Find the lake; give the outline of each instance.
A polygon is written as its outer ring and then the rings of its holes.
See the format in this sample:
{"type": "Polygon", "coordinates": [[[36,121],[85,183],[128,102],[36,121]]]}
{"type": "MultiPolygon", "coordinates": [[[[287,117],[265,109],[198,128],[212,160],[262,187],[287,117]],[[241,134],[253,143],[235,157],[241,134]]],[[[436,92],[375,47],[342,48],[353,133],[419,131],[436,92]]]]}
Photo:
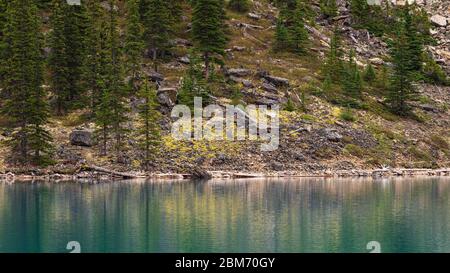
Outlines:
{"type": "Polygon", "coordinates": [[[382,252],[450,252],[450,178],[415,178],[411,179],[361,180],[343,179],[275,179],[231,180],[200,182],[183,181],[175,182],[117,182],[98,184],[66,183],[0,183],[0,252],[69,252],[65,247],[70,240],[79,242],[82,252],[370,252],[365,248],[370,240],[379,242],[382,252]]]}

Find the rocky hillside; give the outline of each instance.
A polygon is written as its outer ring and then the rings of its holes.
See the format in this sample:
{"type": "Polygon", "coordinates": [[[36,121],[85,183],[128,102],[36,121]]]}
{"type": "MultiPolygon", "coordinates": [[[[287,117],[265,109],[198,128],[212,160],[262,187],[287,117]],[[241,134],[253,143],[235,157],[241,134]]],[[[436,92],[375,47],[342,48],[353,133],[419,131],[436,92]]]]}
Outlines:
{"type": "MultiPolygon", "coordinates": [[[[394,116],[386,107],[380,95],[369,91],[364,93],[364,108],[349,110],[334,103],[332,99],[321,94],[322,80],[320,74],[321,64],[329,47],[332,30],[336,25],[343,30],[345,50],[356,49],[357,62],[361,69],[370,63],[380,70],[381,66],[389,61],[387,57],[388,48],[384,40],[371,34],[366,29],[353,29],[347,1],[339,0],[339,15],[331,20],[318,16],[313,24],[307,26],[311,41],[308,52],[304,57],[273,51],[274,27],[278,13],[278,9],[267,0],[253,0],[250,12],[243,14],[227,11],[230,39],[225,58],[225,65],[221,73],[227,84],[217,87],[214,97],[219,104],[230,103],[236,93],[229,86],[238,86],[239,99],[244,103],[268,104],[277,103],[284,105],[294,103],[293,109],[281,112],[281,136],[279,149],[273,152],[260,152],[260,142],[250,141],[237,142],[215,141],[176,141],[170,135],[171,119],[166,116],[162,122],[163,134],[161,147],[152,172],[169,172],[184,173],[198,167],[208,170],[230,170],[244,172],[265,172],[320,173],[336,170],[369,169],[385,167],[429,168],[450,167],[450,87],[424,84],[417,84],[421,99],[414,104],[415,118],[394,116]]],[[[80,110],[63,117],[53,117],[51,129],[56,145],[56,164],[45,170],[33,170],[37,172],[72,173],[85,163],[125,171],[139,171],[139,147],[130,139],[128,150],[118,162],[112,157],[100,155],[92,135],[94,124],[88,121],[84,111],[80,110]]],[[[183,28],[175,40],[172,59],[164,64],[158,74],[152,70],[150,59],[143,71],[151,79],[157,79],[162,82],[158,94],[162,112],[168,114],[176,102],[176,96],[180,81],[190,61],[188,52],[192,44],[189,38],[189,11],[185,12],[183,28]]],[[[433,27],[431,31],[437,43],[429,48],[436,61],[450,72],[450,1],[440,1],[422,0],[417,3],[425,8],[431,17],[433,27]]],[[[0,153],[0,171],[21,171],[9,165],[4,150],[0,153]]],[[[313,9],[320,10],[318,3],[313,2],[313,9]]],[[[134,124],[130,121],[129,128],[134,129],[134,124]]],[[[400,5],[405,3],[398,0],[396,4],[400,5]]]]}

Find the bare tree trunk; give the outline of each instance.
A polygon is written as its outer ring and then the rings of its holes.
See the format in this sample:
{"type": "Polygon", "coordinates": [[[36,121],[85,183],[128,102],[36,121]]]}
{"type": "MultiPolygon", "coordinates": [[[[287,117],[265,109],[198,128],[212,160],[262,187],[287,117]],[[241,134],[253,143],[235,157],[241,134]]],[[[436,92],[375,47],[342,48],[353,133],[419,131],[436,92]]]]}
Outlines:
{"type": "Polygon", "coordinates": [[[206,80],[209,80],[210,69],[209,64],[210,66],[209,53],[210,52],[205,52],[204,56],[205,66],[205,76],[206,80]]]}
{"type": "Polygon", "coordinates": [[[104,125],[102,132],[103,130],[103,140],[102,155],[104,156],[106,155],[107,143],[107,135],[106,128],[104,125]]]}
{"type": "Polygon", "coordinates": [[[155,48],[153,50],[153,60],[154,68],[155,72],[158,72],[157,56],[157,54],[158,50],[159,49],[155,48]]]}

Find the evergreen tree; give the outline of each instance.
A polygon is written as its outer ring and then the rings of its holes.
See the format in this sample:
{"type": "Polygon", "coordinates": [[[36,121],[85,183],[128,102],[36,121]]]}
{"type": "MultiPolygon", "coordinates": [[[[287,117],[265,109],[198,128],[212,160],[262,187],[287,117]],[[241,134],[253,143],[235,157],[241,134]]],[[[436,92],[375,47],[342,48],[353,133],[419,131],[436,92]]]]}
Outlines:
{"type": "Polygon", "coordinates": [[[351,50],[348,57],[348,62],[346,65],[344,74],[343,85],[343,89],[345,94],[349,97],[355,99],[360,97],[361,96],[362,88],[362,83],[360,73],[358,69],[357,64],[355,60],[355,51],[351,50]]]}
{"type": "Polygon", "coordinates": [[[50,36],[51,52],[49,58],[49,69],[51,73],[51,77],[50,78],[52,90],[55,97],[56,114],[60,115],[67,110],[69,102],[68,100],[70,91],[69,90],[69,85],[68,81],[69,75],[67,48],[65,34],[65,18],[67,15],[65,6],[68,4],[62,0],[55,0],[53,4],[53,11],[50,22],[53,29],[50,36]]]}
{"type": "MultiPolygon", "coordinates": [[[[7,16],[7,10],[8,0],[0,0],[0,81],[1,83],[5,71],[3,71],[6,67],[4,63],[5,60],[7,55],[6,48],[7,50],[7,44],[8,44],[5,38],[4,31],[6,27],[7,16]]],[[[2,98],[1,93],[0,91],[0,99],[2,98]]]]}
{"type": "Polygon", "coordinates": [[[386,100],[394,113],[401,115],[407,115],[410,110],[409,101],[416,99],[416,92],[412,84],[411,67],[408,39],[404,26],[397,30],[397,34],[390,52],[393,66],[393,72],[390,78],[390,85],[386,100]]]}
{"type": "Polygon", "coordinates": [[[53,29],[50,40],[50,46],[52,49],[49,64],[51,75],[52,90],[56,98],[56,108],[58,115],[71,109],[83,106],[85,85],[84,86],[83,77],[85,72],[86,56],[86,33],[88,21],[85,5],[68,5],[65,0],[53,0],[53,11],[51,23],[53,29]]]}
{"type": "Polygon", "coordinates": [[[249,0],[230,0],[228,4],[228,7],[232,10],[238,12],[245,12],[249,11],[250,7],[250,5],[249,0]]]}
{"type": "Polygon", "coordinates": [[[366,68],[364,72],[364,77],[363,75],[364,80],[368,83],[373,83],[376,79],[376,74],[374,69],[372,65],[369,63],[366,67],[366,68]]]}
{"type": "Polygon", "coordinates": [[[170,49],[170,39],[172,36],[172,20],[169,8],[168,2],[165,0],[148,0],[148,3],[146,7],[147,10],[143,19],[143,24],[145,28],[145,32],[144,35],[147,45],[151,51],[156,71],[157,69],[157,58],[163,54],[170,49]]]}
{"type": "Polygon", "coordinates": [[[305,45],[308,41],[308,34],[304,26],[305,20],[304,5],[299,2],[290,0],[290,1],[279,3],[280,7],[280,14],[279,18],[277,22],[275,36],[275,50],[284,50],[292,52],[299,54],[302,54],[306,52],[305,45]]]}
{"type": "Polygon", "coordinates": [[[202,97],[204,103],[207,104],[210,100],[209,96],[210,92],[207,84],[204,77],[200,58],[195,54],[189,54],[191,55],[189,68],[182,79],[181,87],[177,97],[179,104],[186,105],[193,108],[194,104],[194,97],[202,97]]]}
{"type": "Polygon", "coordinates": [[[107,49],[108,31],[107,20],[103,9],[96,0],[89,0],[87,3],[89,26],[87,30],[87,39],[88,41],[86,51],[87,56],[86,61],[86,68],[84,77],[87,90],[90,92],[90,107],[93,116],[96,111],[96,109],[102,98],[102,91],[105,79],[108,73],[106,68],[108,60],[108,47],[107,49]]]}
{"type": "Polygon", "coordinates": [[[107,49],[109,54],[106,65],[104,66],[107,73],[104,79],[100,79],[99,83],[102,88],[101,100],[97,108],[96,119],[96,123],[100,128],[103,145],[103,153],[106,153],[106,146],[109,130],[113,135],[117,160],[120,158],[124,142],[124,138],[127,133],[125,126],[127,119],[126,115],[128,110],[125,99],[125,88],[123,85],[123,80],[121,62],[121,53],[118,30],[116,9],[111,8],[115,6],[115,0],[110,0],[109,22],[108,29],[107,49]]]}
{"type": "Polygon", "coordinates": [[[352,20],[354,24],[360,26],[364,26],[369,18],[369,6],[367,2],[367,0],[351,0],[350,9],[351,7],[352,20]]]}
{"type": "Polygon", "coordinates": [[[288,36],[288,31],[282,19],[279,18],[277,21],[275,32],[275,40],[274,49],[277,50],[285,50],[289,47],[288,36]]]}
{"type": "Polygon", "coordinates": [[[136,92],[136,81],[138,78],[141,67],[142,57],[143,52],[144,44],[142,40],[143,29],[140,23],[138,5],[136,0],[129,0],[128,5],[127,30],[124,50],[125,54],[126,74],[131,78],[129,83],[133,91],[136,92]]]}
{"type": "Polygon", "coordinates": [[[343,54],[340,34],[338,29],[336,28],[331,39],[330,50],[326,56],[326,60],[324,64],[322,69],[322,73],[324,77],[329,79],[332,83],[340,83],[342,78],[342,73],[344,69],[342,60],[343,54]]]}
{"type": "Polygon", "coordinates": [[[160,114],[157,108],[159,105],[157,101],[157,96],[155,88],[150,86],[146,79],[142,85],[138,95],[143,102],[138,108],[139,114],[138,140],[140,145],[144,152],[144,154],[142,162],[142,166],[147,170],[148,170],[150,162],[154,159],[157,148],[160,142],[160,127],[158,123],[160,119],[160,114]]]}
{"type": "Polygon", "coordinates": [[[167,0],[168,5],[171,17],[173,23],[179,23],[183,14],[183,5],[185,1],[186,0],[167,0]]]}
{"type": "Polygon", "coordinates": [[[192,36],[197,50],[202,53],[205,66],[205,75],[206,79],[209,79],[210,71],[210,62],[213,55],[223,55],[227,40],[225,33],[224,25],[225,13],[223,9],[223,0],[196,0],[193,4],[192,31],[192,36]]]}
{"type": "Polygon", "coordinates": [[[424,42],[418,29],[416,24],[413,21],[413,15],[410,7],[407,3],[403,11],[403,16],[405,32],[406,37],[408,46],[409,63],[409,67],[413,73],[418,73],[421,71],[423,62],[422,58],[424,42]]]}
{"type": "Polygon", "coordinates": [[[52,150],[51,136],[44,126],[48,123],[49,112],[47,101],[47,94],[42,87],[43,81],[43,71],[42,40],[40,28],[40,21],[34,1],[28,0],[13,0],[8,4],[7,15],[7,24],[4,35],[9,42],[7,59],[5,61],[7,67],[3,85],[9,96],[5,101],[1,109],[2,113],[10,118],[14,127],[14,131],[8,143],[15,159],[22,163],[46,164],[50,162],[50,154],[52,150]]]}
{"type": "Polygon", "coordinates": [[[336,0],[320,0],[320,7],[322,12],[327,18],[331,18],[337,16],[338,14],[338,12],[336,0]]]}
{"type": "Polygon", "coordinates": [[[304,54],[306,51],[305,45],[308,41],[308,33],[305,28],[304,24],[305,24],[304,18],[305,14],[303,14],[302,10],[300,5],[297,5],[293,15],[292,20],[288,29],[289,41],[290,47],[292,51],[298,54],[304,54]]]}

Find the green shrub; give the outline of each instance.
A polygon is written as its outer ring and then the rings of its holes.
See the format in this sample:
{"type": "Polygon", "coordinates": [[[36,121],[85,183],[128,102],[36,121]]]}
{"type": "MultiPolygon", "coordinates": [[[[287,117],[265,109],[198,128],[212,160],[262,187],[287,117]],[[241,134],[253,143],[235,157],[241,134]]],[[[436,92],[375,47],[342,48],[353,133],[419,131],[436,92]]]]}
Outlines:
{"type": "Polygon", "coordinates": [[[352,109],[346,108],[345,110],[341,112],[339,118],[342,120],[352,122],[356,121],[356,119],[351,110],[352,109]]]}
{"type": "Polygon", "coordinates": [[[345,146],[344,151],[349,154],[358,157],[363,157],[365,154],[365,152],[363,148],[357,145],[351,144],[349,144],[345,146]]]}

